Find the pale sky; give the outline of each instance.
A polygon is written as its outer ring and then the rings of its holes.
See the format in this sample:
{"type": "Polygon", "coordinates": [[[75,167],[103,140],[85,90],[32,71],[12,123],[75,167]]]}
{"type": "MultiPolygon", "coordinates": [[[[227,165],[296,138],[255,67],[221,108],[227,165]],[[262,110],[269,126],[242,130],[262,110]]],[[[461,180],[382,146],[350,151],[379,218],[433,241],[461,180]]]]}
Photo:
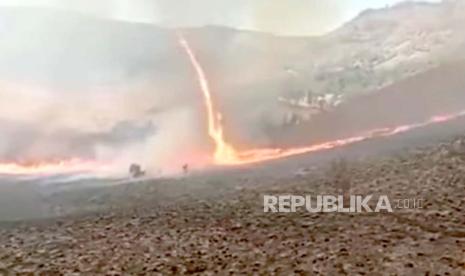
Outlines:
{"type": "Polygon", "coordinates": [[[0,0],[0,5],[17,6],[38,6],[72,10],[94,15],[99,17],[138,22],[153,23],[166,26],[185,27],[190,27],[208,25],[219,25],[242,29],[256,30],[285,35],[318,35],[329,31],[349,20],[365,9],[372,8],[380,8],[400,2],[403,0],[97,0],[0,0]]]}

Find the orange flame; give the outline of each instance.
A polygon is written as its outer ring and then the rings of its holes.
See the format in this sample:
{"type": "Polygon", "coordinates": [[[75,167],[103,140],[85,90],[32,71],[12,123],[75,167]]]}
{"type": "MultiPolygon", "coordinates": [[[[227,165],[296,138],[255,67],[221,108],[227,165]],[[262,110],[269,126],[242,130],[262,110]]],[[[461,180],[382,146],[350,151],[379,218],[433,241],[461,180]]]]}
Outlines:
{"type": "Polygon", "coordinates": [[[220,165],[237,165],[255,163],[283,158],[295,155],[335,148],[362,141],[373,138],[390,136],[405,132],[414,129],[427,126],[433,124],[449,121],[465,115],[465,110],[460,112],[443,116],[435,116],[424,122],[399,126],[390,128],[382,128],[369,131],[361,135],[304,147],[284,149],[279,148],[255,149],[244,151],[237,151],[234,146],[227,142],[224,137],[224,128],[222,124],[222,114],[216,110],[208,80],[204,71],[197,57],[188,42],[182,34],[178,33],[179,43],[186,53],[196,73],[199,84],[203,95],[207,113],[208,125],[208,133],[215,145],[214,162],[220,165]]]}
{"type": "Polygon", "coordinates": [[[101,172],[107,170],[108,166],[97,161],[76,159],[69,159],[71,160],[52,161],[48,162],[26,163],[16,163],[12,162],[4,163],[0,163],[0,174],[9,175],[40,175],[63,174],[73,173],[94,172],[98,171],[101,172]]]}

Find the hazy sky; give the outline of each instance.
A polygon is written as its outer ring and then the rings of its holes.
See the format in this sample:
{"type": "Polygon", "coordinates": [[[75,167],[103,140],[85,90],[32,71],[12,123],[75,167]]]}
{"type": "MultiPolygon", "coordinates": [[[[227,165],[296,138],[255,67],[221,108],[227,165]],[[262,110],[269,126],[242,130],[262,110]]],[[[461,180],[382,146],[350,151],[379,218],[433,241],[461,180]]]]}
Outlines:
{"type": "Polygon", "coordinates": [[[355,16],[361,11],[370,8],[378,8],[397,3],[402,0],[254,0],[97,0],[0,0],[0,5],[21,6],[44,6],[56,8],[74,10],[103,17],[130,21],[156,23],[171,26],[198,26],[210,24],[228,26],[237,28],[258,30],[288,35],[312,35],[324,33],[336,27],[355,16]]]}

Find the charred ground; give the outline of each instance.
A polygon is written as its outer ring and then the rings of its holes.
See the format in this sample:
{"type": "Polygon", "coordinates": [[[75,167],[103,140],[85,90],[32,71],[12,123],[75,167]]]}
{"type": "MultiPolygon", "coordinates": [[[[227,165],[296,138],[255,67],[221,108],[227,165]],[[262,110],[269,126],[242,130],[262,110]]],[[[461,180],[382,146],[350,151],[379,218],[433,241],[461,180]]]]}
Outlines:
{"type": "Polygon", "coordinates": [[[2,271],[25,272],[39,271],[47,275],[66,273],[165,274],[218,273],[309,274],[347,274],[360,273],[383,274],[438,274],[461,275],[465,266],[465,232],[464,201],[465,137],[450,138],[438,143],[446,134],[451,137],[464,122],[457,121],[384,140],[372,141],[335,151],[274,162],[269,164],[229,171],[218,171],[176,180],[162,180],[116,187],[95,189],[72,195],[76,210],[79,206],[94,207],[91,214],[83,215],[69,215],[59,219],[4,225],[0,235],[1,245],[0,263],[2,271]],[[345,156],[348,168],[342,172],[350,185],[352,194],[386,194],[393,198],[424,198],[424,209],[398,210],[391,214],[315,214],[307,213],[277,214],[263,213],[263,194],[336,194],[340,188],[337,180],[342,175],[332,161],[339,160],[340,156],[345,156]]]}

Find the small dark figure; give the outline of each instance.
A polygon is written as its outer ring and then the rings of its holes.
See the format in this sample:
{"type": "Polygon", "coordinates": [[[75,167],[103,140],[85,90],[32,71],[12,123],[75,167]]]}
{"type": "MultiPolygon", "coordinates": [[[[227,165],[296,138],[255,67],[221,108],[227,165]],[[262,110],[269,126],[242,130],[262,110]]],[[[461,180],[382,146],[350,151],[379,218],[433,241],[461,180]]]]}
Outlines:
{"type": "Polygon", "coordinates": [[[183,170],[183,172],[185,175],[189,173],[189,165],[188,164],[184,164],[182,168],[183,170]]]}
{"type": "Polygon", "coordinates": [[[145,171],[142,170],[140,165],[136,164],[131,164],[129,170],[129,174],[130,172],[131,177],[135,178],[139,178],[145,176],[145,171]]]}

